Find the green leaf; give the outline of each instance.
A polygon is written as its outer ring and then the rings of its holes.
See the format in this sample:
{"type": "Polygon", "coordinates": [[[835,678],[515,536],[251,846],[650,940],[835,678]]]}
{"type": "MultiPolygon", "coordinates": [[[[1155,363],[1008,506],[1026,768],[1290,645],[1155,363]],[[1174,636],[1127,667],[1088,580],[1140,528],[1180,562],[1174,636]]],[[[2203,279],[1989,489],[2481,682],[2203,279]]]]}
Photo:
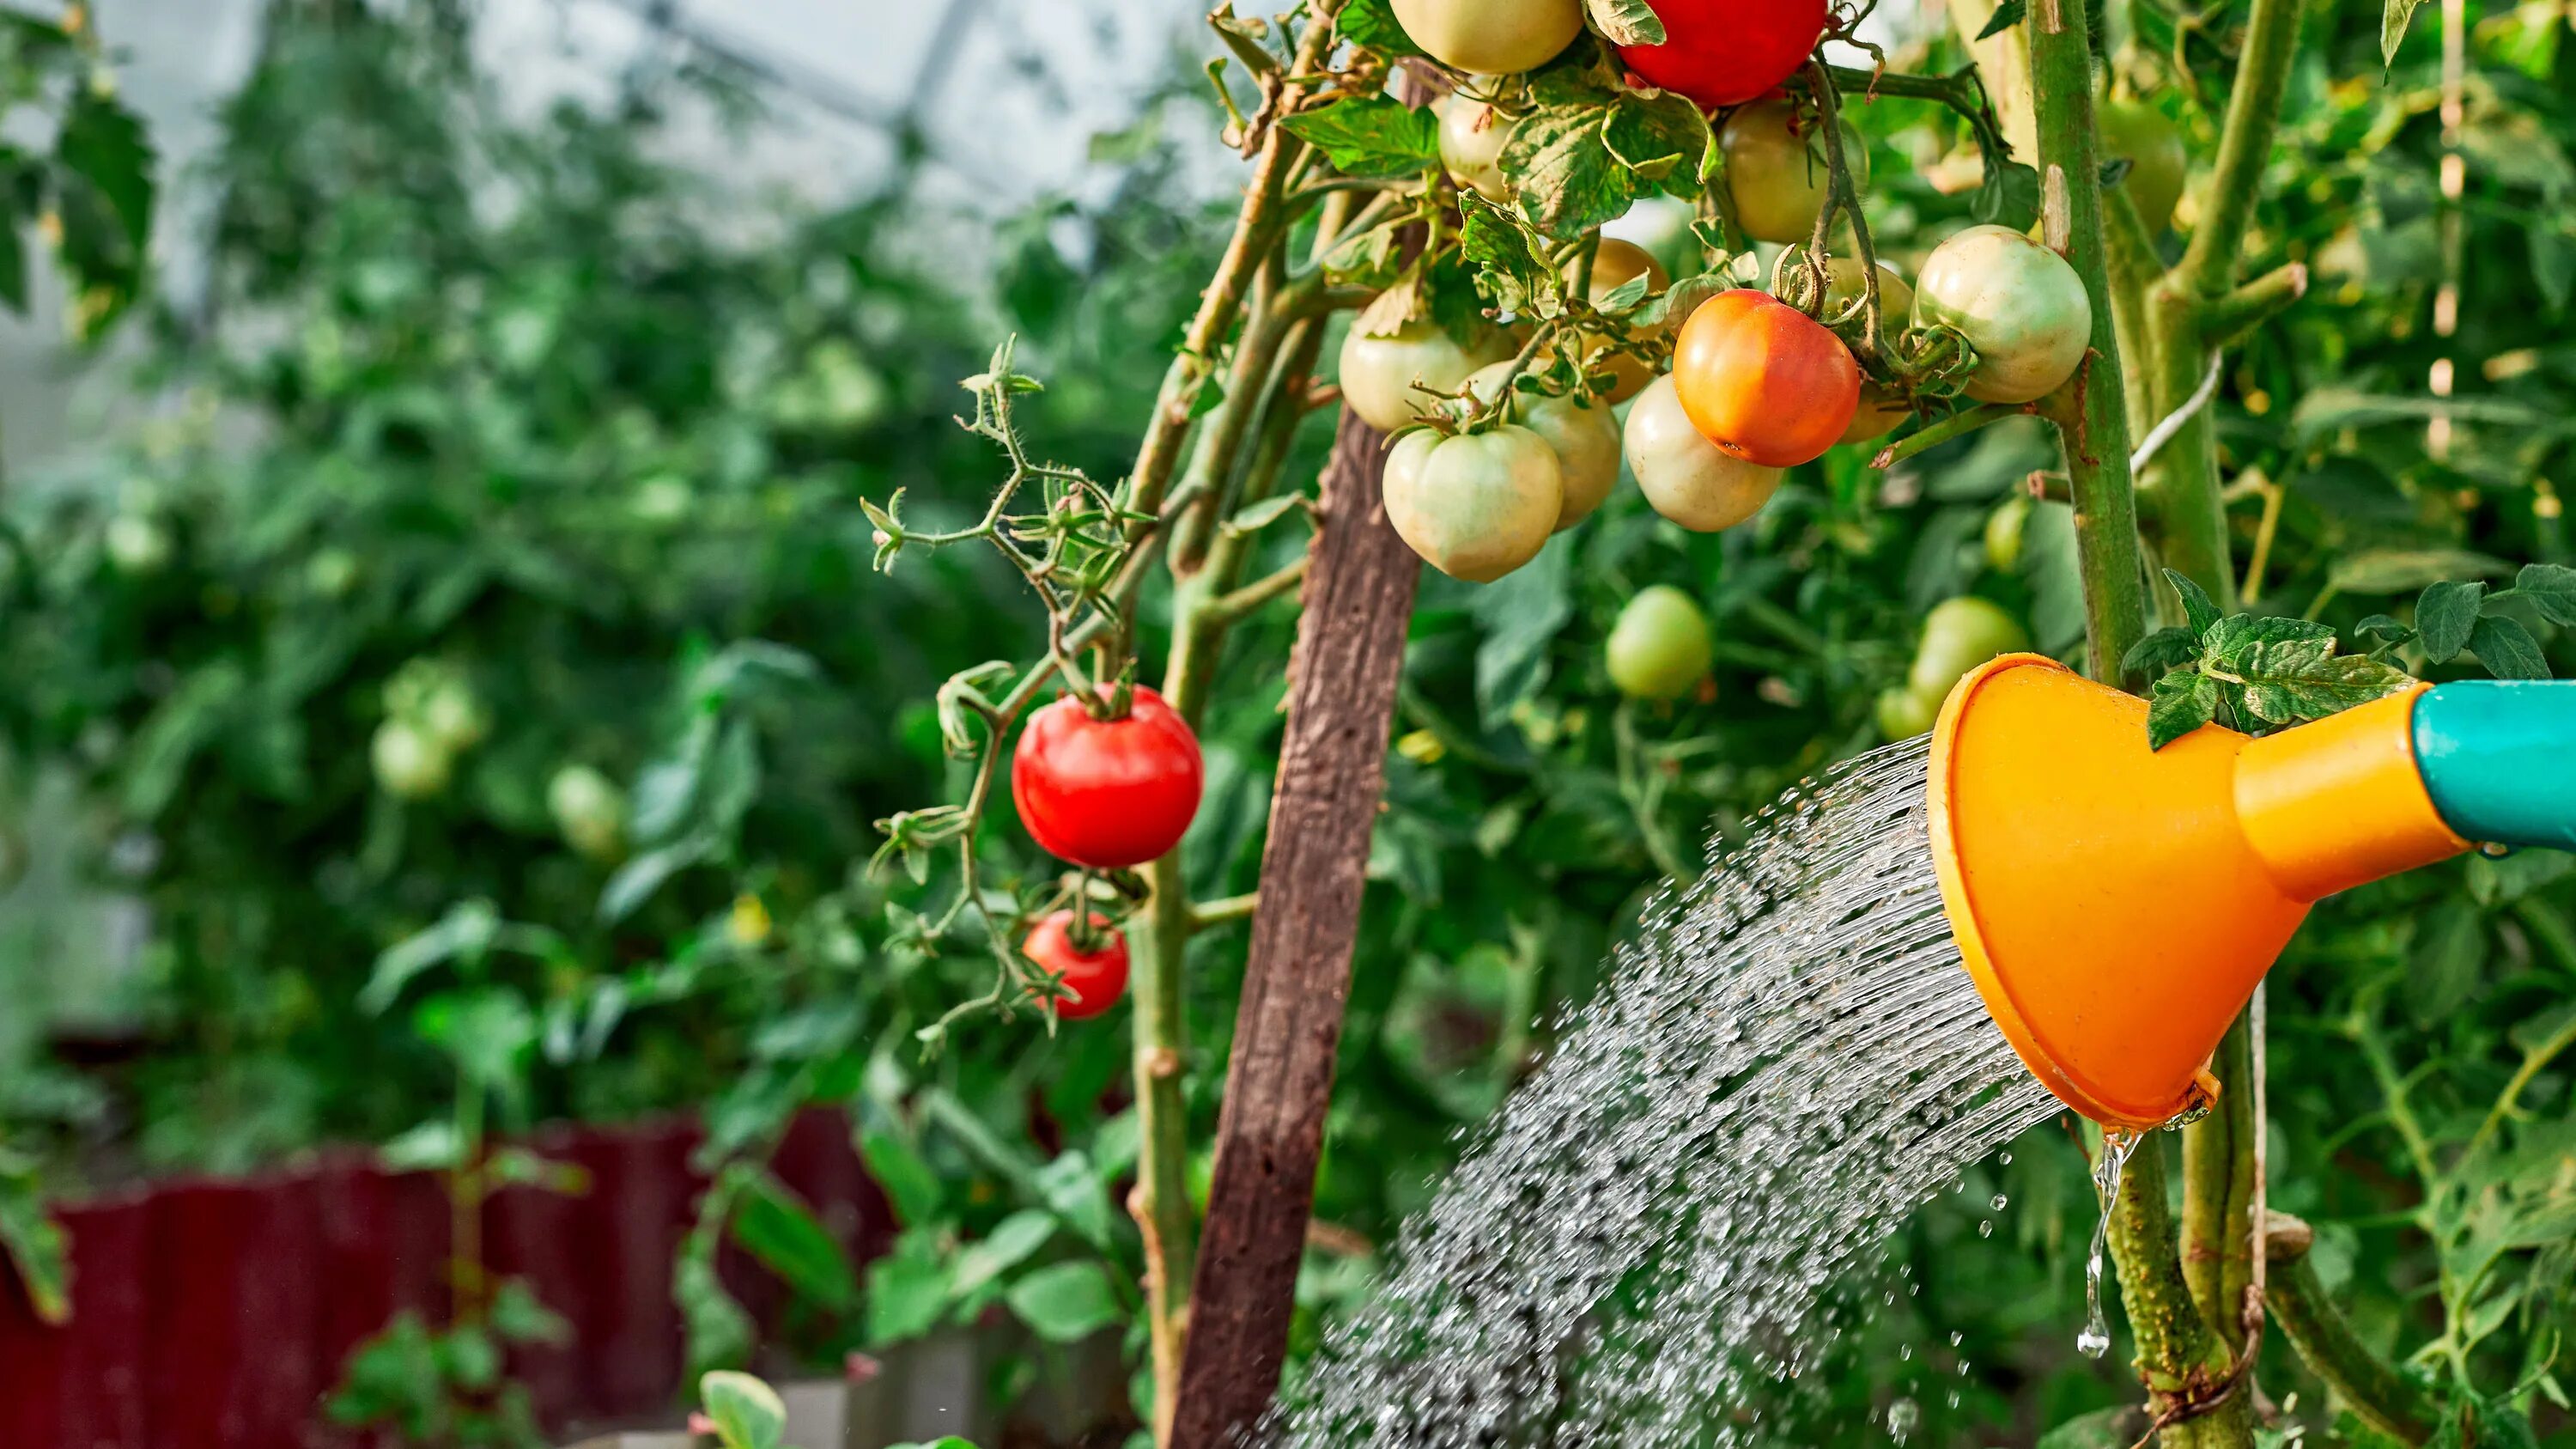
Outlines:
{"type": "Polygon", "coordinates": [[[858,1300],[858,1282],[845,1251],[799,1197],[765,1172],[750,1181],[730,1223],[735,1241],[800,1294],[836,1314],[845,1312],[858,1300]]]}
{"type": "Polygon", "coordinates": [[[2474,993],[2485,954],[2486,936],[2482,915],[2471,903],[2454,897],[2435,906],[2416,932],[2410,956],[2406,1001],[2415,1019],[2420,1022],[2442,1021],[2474,993]]]}
{"type": "Polygon", "coordinates": [[[2409,28],[2412,18],[2423,0],[2384,0],[2381,33],[2381,43],[2384,67],[2392,66],[2409,28]]]}
{"type": "Polygon", "coordinates": [[[2213,721],[2220,698],[2217,682],[2193,672],[2169,673],[2157,681],[2152,692],[2149,719],[2150,748],[2157,751],[2213,721]]]}
{"type": "Polygon", "coordinates": [[[1526,215],[1545,235],[1558,240],[1574,240],[1627,213],[1639,195],[1636,175],[1613,155],[1603,136],[1604,124],[1614,112],[1609,104],[1543,106],[1514,126],[1502,163],[1518,180],[1518,196],[1526,215]]]}
{"type": "Polygon", "coordinates": [[[917,1338],[937,1327],[952,1300],[951,1273],[924,1230],[903,1234],[894,1251],[870,1264],[867,1273],[866,1336],[870,1345],[881,1346],[917,1338]]]}
{"type": "Polygon", "coordinates": [[[983,1239],[963,1247],[957,1255],[952,1291],[965,1299],[1029,1258],[1055,1236],[1060,1223],[1050,1212],[1027,1208],[1004,1219],[983,1239]]]}
{"type": "Polygon", "coordinates": [[[1697,196],[1700,186],[1696,160],[1707,153],[1712,135],[1707,115],[1679,95],[1645,96],[1631,92],[1620,95],[1602,130],[1603,143],[1610,155],[1642,181],[1681,197],[1697,196]]]}
{"type": "Polygon", "coordinates": [[[2427,587],[2417,605],[2417,631],[2428,660],[2436,664],[2447,663],[2465,649],[2478,620],[2487,585],[2482,582],[2443,581],[2427,587]]]}
{"type": "Polygon", "coordinates": [[[1390,177],[1416,172],[1439,163],[1438,121],[1429,110],[1408,107],[1388,96],[1356,96],[1339,99],[1317,109],[1295,113],[1281,123],[1288,131],[1315,146],[1343,174],[1360,177],[1390,177]]]}
{"type": "Polygon", "coordinates": [[[2353,628],[2354,635],[2376,640],[2382,648],[2404,643],[2416,636],[2416,632],[2394,617],[2384,614],[2374,614],[2359,621],[2353,628]]]}
{"type": "Polygon", "coordinates": [[[1424,54],[1405,31],[1393,12],[1391,0],[1348,0],[1335,19],[1342,38],[1388,57],[1424,54]]]}
{"type": "Polygon", "coordinates": [[[2576,628],[2576,568],[2565,565],[2536,563],[2523,567],[2516,578],[2515,591],[2532,599],[2542,613],[2551,623],[2576,628]]]}
{"type": "Polygon", "coordinates": [[[2501,615],[2490,615],[2478,619],[2469,641],[2469,648],[2494,676],[2501,679],[2545,680],[2552,677],[2551,666],[2531,632],[2519,621],[2501,615]]]}
{"type": "Polygon", "coordinates": [[[856,1140],[859,1152],[872,1177],[888,1195],[899,1221],[909,1228],[926,1224],[937,1215],[943,1199],[940,1178],[908,1139],[890,1130],[873,1128],[860,1131],[856,1140]]]}
{"type": "Polygon", "coordinates": [[[1529,565],[1478,592],[1471,609],[1482,633],[1475,659],[1475,683],[1479,722],[1487,733],[1509,728],[1511,710],[1542,689],[1549,675],[1549,647],[1574,617],[1573,572],[1574,549],[1571,543],[1552,540],[1529,565]]]}
{"type": "Polygon", "coordinates": [[[1107,1249],[1113,1241],[1117,1219],[1105,1181],[1084,1152],[1071,1149],[1056,1156],[1037,1171],[1035,1181],[1043,1199],[1056,1215],[1096,1246],[1107,1249]]]}
{"type": "Polygon", "coordinates": [[[2002,0],[1989,20],[1976,37],[1979,42],[2003,33],[2022,22],[2027,13],[2027,0],[2002,0]]]}
{"type": "Polygon", "coordinates": [[[1648,0],[1586,0],[1586,13],[1594,29],[1613,44],[1621,46],[1641,45],[1652,46],[1666,43],[1667,31],[1648,0]]]}
{"type": "Polygon", "coordinates": [[[2244,683],[2246,708],[2259,720],[2280,726],[2323,718],[2412,687],[2411,675],[2365,655],[2336,655],[2331,633],[2323,638],[2293,636],[2257,639],[2229,654],[2230,671],[2244,683]]]}
{"type": "Polygon", "coordinates": [[[2339,592],[2378,595],[2402,594],[2425,588],[2435,583],[2465,577],[2502,575],[2511,566],[2491,556],[2462,550],[2437,549],[2433,550],[2374,550],[2355,554],[2338,562],[2329,575],[2329,583],[2339,592]]]}
{"type": "Polygon", "coordinates": [[[373,1016],[391,1007],[411,981],[436,966],[458,958],[474,959],[489,949],[502,924],[497,910],[489,901],[473,900],[454,905],[438,922],[384,950],[376,959],[368,981],[357,997],[358,1008],[373,1016]]]}
{"type": "Polygon", "coordinates": [[[2196,637],[2205,639],[2221,620],[2221,611],[2198,584],[2178,571],[2167,568],[2164,574],[2182,602],[2190,631],[2196,637]]]}
{"type": "Polygon", "coordinates": [[[504,1342],[515,1344],[559,1344],[569,1340],[572,1328],[568,1321],[550,1309],[540,1300],[532,1286],[522,1279],[511,1279],[502,1283],[494,1295],[488,1311],[488,1320],[495,1335],[504,1342]]]}
{"type": "Polygon", "coordinates": [[[762,1380],[738,1371],[721,1370],[708,1373],[700,1381],[701,1404],[726,1449],[778,1449],[784,1438],[787,1417],[785,1405],[777,1392],[762,1380]]]}
{"type": "Polygon", "coordinates": [[[40,1321],[58,1327],[71,1319],[69,1244],[66,1233],[47,1211],[33,1167],[0,1174],[0,1252],[14,1268],[28,1300],[40,1321]]]}
{"type": "Polygon", "coordinates": [[[1470,192],[1461,198],[1460,254],[1465,263],[1473,269],[1478,289],[1499,308],[1526,316],[1552,317],[1562,311],[1557,276],[1538,251],[1538,241],[1523,222],[1515,215],[1470,192]]]}
{"type": "Polygon", "coordinates": [[[537,1038],[537,1021],[524,1000],[510,989],[491,987],[455,995],[435,997],[423,1004],[413,1016],[414,1031],[447,1055],[464,1081],[486,1091],[517,1096],[537,1038]]]}
{"type": "Polygon", "coordinates": [[[2201,656],[2199,640],[2191,630],[2178,626],[2167,626],[2139,641],[2124,657],[2120,666],[2123,673],[2142,673],[2157,674],[2192,663],[2201,656]]]}
{"type": "Polygon", "coordinates": [[[1041,1269],[1015,1282],[1004,1297],[1011,1309],[1034,1333],[1052,1343],[1074,1343],[1120,1321],[1124,1315],[1106,1271],[1095,1262],[1066,1262],[1041,1269]]]}
{"type": "Polygon", "coordinates": [[[1979,222],[2024,232],[2038,220],[2042,197],[2042,183],[2038,170],[2022,162],[1989,158],[1984,182],[1971,201],[1972,218],[1979,222]]]}

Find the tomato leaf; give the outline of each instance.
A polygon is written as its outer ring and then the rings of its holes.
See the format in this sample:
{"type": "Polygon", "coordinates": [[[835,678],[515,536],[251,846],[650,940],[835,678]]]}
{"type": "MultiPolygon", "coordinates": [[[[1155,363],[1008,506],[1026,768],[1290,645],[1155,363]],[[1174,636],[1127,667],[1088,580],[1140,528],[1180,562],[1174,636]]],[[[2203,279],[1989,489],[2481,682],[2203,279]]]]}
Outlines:
{"type": "Polygon", "coordinates": [[[1012,1285],[1005,1298],[1014,1313],[1040,1338],[1059,1344],[1076,1342],[1119,1321],[1122,1313],[1108,1275],[1097,1262],[1059,1263],[1032,1273],[1012,1285]]]}
{"type": "Polygon", "coordinates": [[[1642,180],[1683,198],[1697,196],[1701,184],[1697,169],[1683,163],[1707,154],[1712,138],[1707,116],[1682,96],[1667,94],[1651,97],[1630,93],[1620,96],[1602,130],[1603,142],[1612,157],[1642,180]]]}
{"type": "Polygon", "coordinates": [[[2123,673],[2160,673],[2195,662],[2201,654],[2199,640],[2189,629],[2170,625],[2146,637],[2130,649],[2121,662],[2123,673]]]}
{"type": "Polygon", "coordinates": [[[2385,0],[2382,19],[2381,40],[2384,66],[2392,66],[2409,28],[2413,16],[2423,0],[2385,0]]]}
{"type": "Polygon", "coordinates": [[[1651,46],[1664,44],[1668,38],[1665,27],[1647,0],[1587,0],[1586,12],[1594,29],[1614,44],[1622,46],[1639,45],[1651,46]]]}
{"type": "Polygon", "coordinates": [[[2552,677],[2551,666],[2528,628],[2515,619],[2498,615],[2479,618],[2468,642],[2469,649],[2497,678],[2544,680],[2552,677]]]}
{"type": "Polygon", "coordinates": [[[2443,581],[2426,588],[2417,606],[2417,630],[2428,661],[2437,664],[2447,663],[2466,649],[2480,613],[2487,586],[2484,582],[2443,581]]]}
{"type": "Polygon", "coordinates": [[[2166,569],[2166,578],[2181,600],[2191,632],[2198,638],[2205,639],[2221,620],[2221,612],[2205,591],[2189,577],[2175,570],[2166,569]]]}
{"type": "Polygon", "coordinates": [[[1439,164],[1437,120],[1428,109],[1410,108],[1388,96],[1346,97],[1316,109],[1291,115],[1281,122],[1288,131],[1316,146],[1337,169],[1348,175],[1362,177],[1398,176],[1439,164]]]}
{"type": "Polygon", "coordinates": [[[2167,675],[2155,683],[2150,702],[2149,733],[2150,748],[2157,751],[2213,721],[2221,695],[2217,682],[2197,673],[2181,672],[2167,675]]]}
{"type": "Polygon", "coordinates": [[[731,1231],[737,1243],[802,1296],[837,1314],[856,1304],[860,1285],[845,1252],[800,1198],[765,1172],[752,1179],[732,1218],[731,1231]]]}
{"type": "Polygon", "coordinates": [[[1461,197],[1462,223],[1460,246],[1461,258],[1472,268],[1478,289],[1499,308],[1526,316],[1551,317],[1563,310],[1557,280],[1538,248],[1538,239],[1518,216],[1470,192],[1461,197]]]}
{"type": "Polygon", "coordinates": [[[2025,18],[2027,11],[2027,0],[2003,0],[1976,38],[1981,41],[1997,36],[2017,25],[2025,18]]]}
{"type": "Polygon", "coordinates": [[[1546,236],[1571,241],[1626,213],[1638,197],[1637,176],[1613,155],[1603,136],[1612,112],[1608,106],[1559,106],[1542,107],[1516,125],[1503,158],[1504,168],[1518,179],[1518,195],[1525,214],[1546,236]]]}
{"type": "Polygon", "coordinates": [[[2531,599],[2547,619],[2562,626],[2576,627],[2576,568],[2565,565],[2535,563],[2521,569],[2515,582],[2515,591],[2531,599]]]}
{"type": "Polygon", "coordinates": [[[2041,197],[2041,179],[2036,169],[2018,161],[1989,158],[1984,183],[1972,200],[1972,217],[1980,223],[2003,226],[2015,230],[2026,230],[2038,220],[2041,197]]]}

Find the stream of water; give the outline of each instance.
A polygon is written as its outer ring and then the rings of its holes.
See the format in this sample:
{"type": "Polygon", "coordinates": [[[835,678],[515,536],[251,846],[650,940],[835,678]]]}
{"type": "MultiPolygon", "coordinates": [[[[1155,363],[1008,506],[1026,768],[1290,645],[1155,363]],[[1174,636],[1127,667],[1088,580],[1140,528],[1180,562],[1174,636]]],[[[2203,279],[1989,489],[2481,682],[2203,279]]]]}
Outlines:
{"type": "Polygon", "coordinates": [[[1852,760],[1808,781],[1765,811],[1748,843],[1718,856],[1702,879],[1657,901],[1598,1001],[1560,1025],[1551,1059],[1505,1106],[1428,1208],[1406,1227],[1390,1278],[1369,1310],[1343,1328],[1262,1437],[1280,1449],[1545,1443],[1558,1446],[1760,1446],[1764,1392],[1814,1365],[1835,1329],[1819,1307],[1829,1287],[1875,1256],[1908,1213],[2055,1107],[1986,1015],[1945,926],[1925,824],[1926,743],[1916,740],[1852,760]]]}

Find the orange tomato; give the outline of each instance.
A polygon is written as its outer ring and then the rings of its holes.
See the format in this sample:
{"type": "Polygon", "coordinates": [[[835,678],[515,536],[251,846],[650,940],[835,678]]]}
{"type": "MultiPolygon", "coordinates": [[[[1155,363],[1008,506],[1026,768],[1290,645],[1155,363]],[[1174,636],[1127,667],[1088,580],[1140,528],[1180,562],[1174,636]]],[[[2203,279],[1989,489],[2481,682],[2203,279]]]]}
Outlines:
{"type": "Polygon", "coordinates": [[[1740,288],[1714,296],[1693,312],[1679,336],[1672,375],[1681,406],[1695,428],[1720,450],[1762,467],[1784,468],[1812,461],[1836,444],[1852,425],[1859,406],[1862,378],[1858,364],[1844,343],[1822,324],[1760,291],[1740,288]]]}

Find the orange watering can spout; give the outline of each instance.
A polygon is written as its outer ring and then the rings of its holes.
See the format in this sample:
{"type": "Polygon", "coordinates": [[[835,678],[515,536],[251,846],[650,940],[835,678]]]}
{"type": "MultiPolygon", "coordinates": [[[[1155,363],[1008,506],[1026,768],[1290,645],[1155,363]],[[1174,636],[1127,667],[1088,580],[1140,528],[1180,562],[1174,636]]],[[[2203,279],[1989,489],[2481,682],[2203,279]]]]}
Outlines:
{"type": "Polygon", "coordinates": [[[2063,1101],[2105,1125],[2147,1129],[2208,1102],[2213,1088],[2203,1069],[2219,1040],[2318,898],[2467,850],[2435,802],[2417,758],[2416,690],[2260,740],[2212,726],[2151,752],[2144,702],[2033,655],[2002,657],[1965,677],[1947,700],[1933,736],[1928,819],[1948,921],[1989,1009],[2027,1065],[2063,1101]]]}

